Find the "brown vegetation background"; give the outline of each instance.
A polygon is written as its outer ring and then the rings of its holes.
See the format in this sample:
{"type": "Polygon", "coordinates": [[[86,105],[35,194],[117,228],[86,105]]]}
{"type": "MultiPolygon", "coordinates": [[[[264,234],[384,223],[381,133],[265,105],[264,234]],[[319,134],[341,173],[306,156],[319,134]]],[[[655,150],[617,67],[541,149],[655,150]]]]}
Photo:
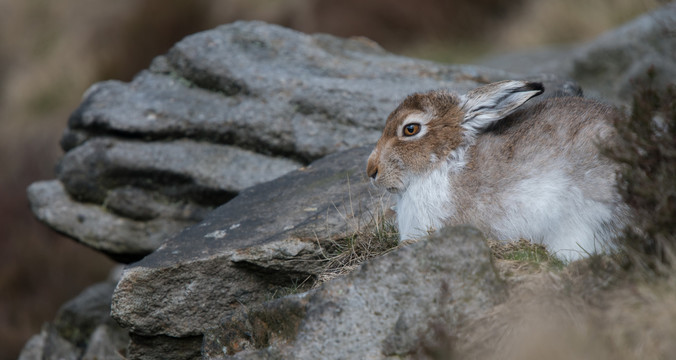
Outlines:
{"type": "Polygon", "coordinates": [[[15,359],[26,340],[39,331],[43,323],[53,318],[59,306],[89,285],[105,278],[114,264],[106,257],[58,235],[35,220],[29,210],[25,189],[33,181],[54,178],[53,168],[62,153],[57,143],[69,115],[79,103],[82,93],[94,82],[109,79],[129,80],[155,57],[186,35],[239,19],[260,19],[307,32],[323,32],[344,36],[367,36],[393,52],[447,62],[469,62],[482,55],[546,44],[580,41],[591,38],[658,5],[658,0],[357,0],[195,0],[191,1],[169,0],[0,0],[0,186],[0,360],[15,359]]]}

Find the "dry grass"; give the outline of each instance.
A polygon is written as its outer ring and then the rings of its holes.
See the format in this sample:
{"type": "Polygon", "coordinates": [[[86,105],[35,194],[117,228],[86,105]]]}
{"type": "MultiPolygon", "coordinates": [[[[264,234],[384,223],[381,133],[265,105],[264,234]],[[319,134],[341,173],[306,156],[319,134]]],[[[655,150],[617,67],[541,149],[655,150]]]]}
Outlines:
{"type": "Polygon", "coordinates": [[[315,275],[293,280],[287,287],[275,291],[269,298],[273,299],[314,289],[331,280],[348,274],[355,270],[364,262],[375,257],[384,255],[415,241],[400,242],[398,233],[393,216],[394,212],[389,209],[389,195],[382,195],[378,198],[374,195],[368,195],[379,204],[375,211],[361,211],[355,212],[354,206],[360,206],[361,202],[353,204],[348,177],[348,191],[349,201],[340,209],[334,205],[333,209],[327,211],[335,211],[346,225],[345,233],[342,237],[323,233],[323,231],[314,234],[314,238],[321,252],[319,257],[313,261],[312,267],[318,270],[315,275]]]}
{"type": "Polygon", "coordinates": [[[399,235],[393,220],[381,214],[372,217],[371,222],[361,227],[350,236],[337,240],[329,240],[322,245],[323,255],[322,263],[323,270],[318,276],[313,287],[316,287],[327,281],[351,272],[355,269],[363,262],[374,257],[383,255],[409,243],[406,242],[399,243],[399,235]]]}

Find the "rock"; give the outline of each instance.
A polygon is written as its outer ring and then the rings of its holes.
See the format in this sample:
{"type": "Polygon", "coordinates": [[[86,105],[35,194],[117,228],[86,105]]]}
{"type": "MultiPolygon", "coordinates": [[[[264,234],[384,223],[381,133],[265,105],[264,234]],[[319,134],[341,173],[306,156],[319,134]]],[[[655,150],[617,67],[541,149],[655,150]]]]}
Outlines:
{"type": "MultiPolygon", "coordinates": [[[[210,210],[227,201],[247,187],[267,181],[331,153],[376,142],[388,114],[407,94],[441,87],[463,92],[487,82],[523,76],[476,66],[445,65],[393,55],[366,39],[342,39],[323,34],[307,35],[284,28],[259,22],[238,22],[187,37],[130,82],[109,81],[96,84],[88,90],[82,103],[71,117],[61,142],[66,154],[58,166],[58,177],[68,196],[54,182],[28,188],[32,207],[40,220],[62,233],[108,254],[119,261],[135,261],[146,255],[179,229],[202,220],[210,210]],[[46,197],[59,198],[55,203],[46,197]]],[[[579,93],[577,85],[559,77],[539,76],[530,80],[544,80],[548,96],[579,93]]]]}
{"type": "Polygon", "coordinates": [[[98,360],[102,359],[111,360],[124,360],[123,351],[129,342],[129,337],[127,333],[123,331],[120,331],[118,327],[103,324],[96,327],[90,337],[86,351],[82,357],[82,360],[98,360]]]}
{"type": "MultiPolygon", "coordinates": [[[[124,186],[160,194],[167,203],[174,199],[186,199],[191,203],[214,207],[225,202],[242,190],[259,183],[272,180],[301,166],[298,162],[282,158],[273,158],[231,146],[184,140],[150,142],[132,141],[98,137],[90,140],[67,153],[57,169],[57,175],[69,193],[78,200],[103,204],[113,202],[110,193],[124,186]]],[[[187,219],[204,217],[196,215],[167,214],[159,209],[148,209],[152,211],[134,211],[120,214],[131,218],[152,219],[161,216],[187,219]]],[[[133,195],[129,204],[116,204],[122,209],[129,208],[136,209],[146,203],[147,195],[135,204],[133,195]]]]}
{"type": "Polygon", "coordinates": [[[625,103],[629,103],[632,99],[633,80],[645,77],[649,69],[653,68],[656,74],[655,78],[658,86],[663,88],[676,78],[676,38],[673,34],[676,30],[676,3],[670,3],[655,11],[644,15],[629,23],[605,34],[574,52],[572,67],[567,73],[581,84],[591,96],[598,96],[625,103]]]}
{"type": "Polygon", "coordinates": [[[38,334],[32,336],[27,342],[24,346],[19,356],[18,360],[43,360],[44,356],[46,332],[43,327],[43,330],[38,334]]]}
{"type": "Polygon", "coordinates": [[[125,270],[113,297],[112,316],[122,325],[138,335],[184,337],[201,335],[204,329],[217,325],[219,319],[231,313],[243,304],[252,304],[262,302],[276,291],[309,277],[317,275],[321,268],[322,252],[320,245],[350,236],[389,208],[388,201],[365,180],[364,165],[371,148],[367,146],[331,155],[273,181],[255,186],[242,192],[234,199],[210,213],[202,223],[186,229],[169,240],[155,252],[125,270]]]}
{"type": "Polygon", "coordinates": [[[464,320],[478,317],[504,298],[505,293],[492,265],[489,250],[482,235],[476,229],[469,227],[448,227],[426,239],[365,263],[353,273],[325,284],[315,292],[292,296],[247,309],[243,313],[232,316],[220,326],[206,333],[204,348],[205,357],[212,359],[270,359],[283,358],[306,359],[380,359],[413,355],[431,331],[432,324],[441,323],[457,334],[464,320]]]}
{"type": "Polygon", "coordinates": [[[114,282],[105,282],[93,285],[86,289],[75,298],[64,304],[59,310],[53,323],[53,327],[63,338],[80,347],[85,347],[93,333],[103,325],[111,327],[117,327],[117,325],[110,316],[110,306],[112,294],[116,285],[114,282]]]}
{"type": "Polygon", "coordinates": [[[42,331],[45,333],[44,338],[43,359],[48,360],[78,360],[82,354],[82,350],[59,334],[59,332],[50,325],[46,325],[42,331]]]}
{"type": "Polygon", "coordinates": [[[633,80],[645,77],[650,68],[654,68],[656,85],[663,88],[676,78],[676,37],[672,36],[676,28],[676,4],[671,3],[644,15],[587,43],[574,46],[546,47],[494,57],[481,61],[482,65],[518,72],[557,74],[561,76],[572,78],[582,86],[587,96],[600,97],[618,104],[630,104],[632,97],[633,80]]]}
{"type": "Polygon", "coordinates": [[[56,180],[32,183],[28,189],[28,196],[32,210],[38,219],[52,226],[56,231],[76,238],[84,244],[108,255],[117,261],[124,262],[134,261],[156,249],[165,239],[168,234],[174,233],[191,224],[191,221],[168,221],[162,218],[145,221],[140,221],[115,215],[98,205],[74,201],[65,190],[63,184],[56,180]]]}
{"type": "Polygon", "coordinates": [[[75,298],[66,303],[60,308],[54,321],[44,326],[40,334],[31,338],[22,351],[19,359],[26,360],[51,359],[58,360],[65,359],[82,360],[107,359],[122,359],[129,342],[129,334],[110,317],[110,307],[112,294],[116,284],[116,278],[94,285],[86,289],[75,298]]]}

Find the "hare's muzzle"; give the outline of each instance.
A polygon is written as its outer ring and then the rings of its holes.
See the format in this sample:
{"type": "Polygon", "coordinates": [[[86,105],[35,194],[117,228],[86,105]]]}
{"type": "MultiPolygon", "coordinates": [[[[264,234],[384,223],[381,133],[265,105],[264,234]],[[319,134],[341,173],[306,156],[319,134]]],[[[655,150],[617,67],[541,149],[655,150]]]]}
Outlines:
{"type": "Polygon", "coordinates": [[[369,163],[367,167],[367,174],[371,179],[375,180],[377,176],[378,172],[378,170],[376,166],[375,165],[371,166],[373,164],[369,163]]]}
{"type": "Polygon", "coordinates": [[[367,167],[366,171],[368,176],[373,180],[375,181],[377,177],[378,173],[378,168],[376,151],[375,151],[373,152],[372,152],[368,159],[367,163],[367,167]]]}

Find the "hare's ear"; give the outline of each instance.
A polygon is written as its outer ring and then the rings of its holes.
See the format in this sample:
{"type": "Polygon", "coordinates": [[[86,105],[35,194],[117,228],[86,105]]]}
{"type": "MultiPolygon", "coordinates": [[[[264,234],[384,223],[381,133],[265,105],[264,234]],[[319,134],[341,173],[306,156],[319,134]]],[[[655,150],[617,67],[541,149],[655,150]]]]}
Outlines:
{"type": "Polygon", "coordinates": [[[461,108],[464,112],[464,117],[461,125],[465,128],[474,132],[479,132],[499,120],[513,112],[520,106],[533,97],[539,95],[545,90],[542,83],[521,81],[502,81],[483,86],[469,92],[462,97],[461,108]]]}

